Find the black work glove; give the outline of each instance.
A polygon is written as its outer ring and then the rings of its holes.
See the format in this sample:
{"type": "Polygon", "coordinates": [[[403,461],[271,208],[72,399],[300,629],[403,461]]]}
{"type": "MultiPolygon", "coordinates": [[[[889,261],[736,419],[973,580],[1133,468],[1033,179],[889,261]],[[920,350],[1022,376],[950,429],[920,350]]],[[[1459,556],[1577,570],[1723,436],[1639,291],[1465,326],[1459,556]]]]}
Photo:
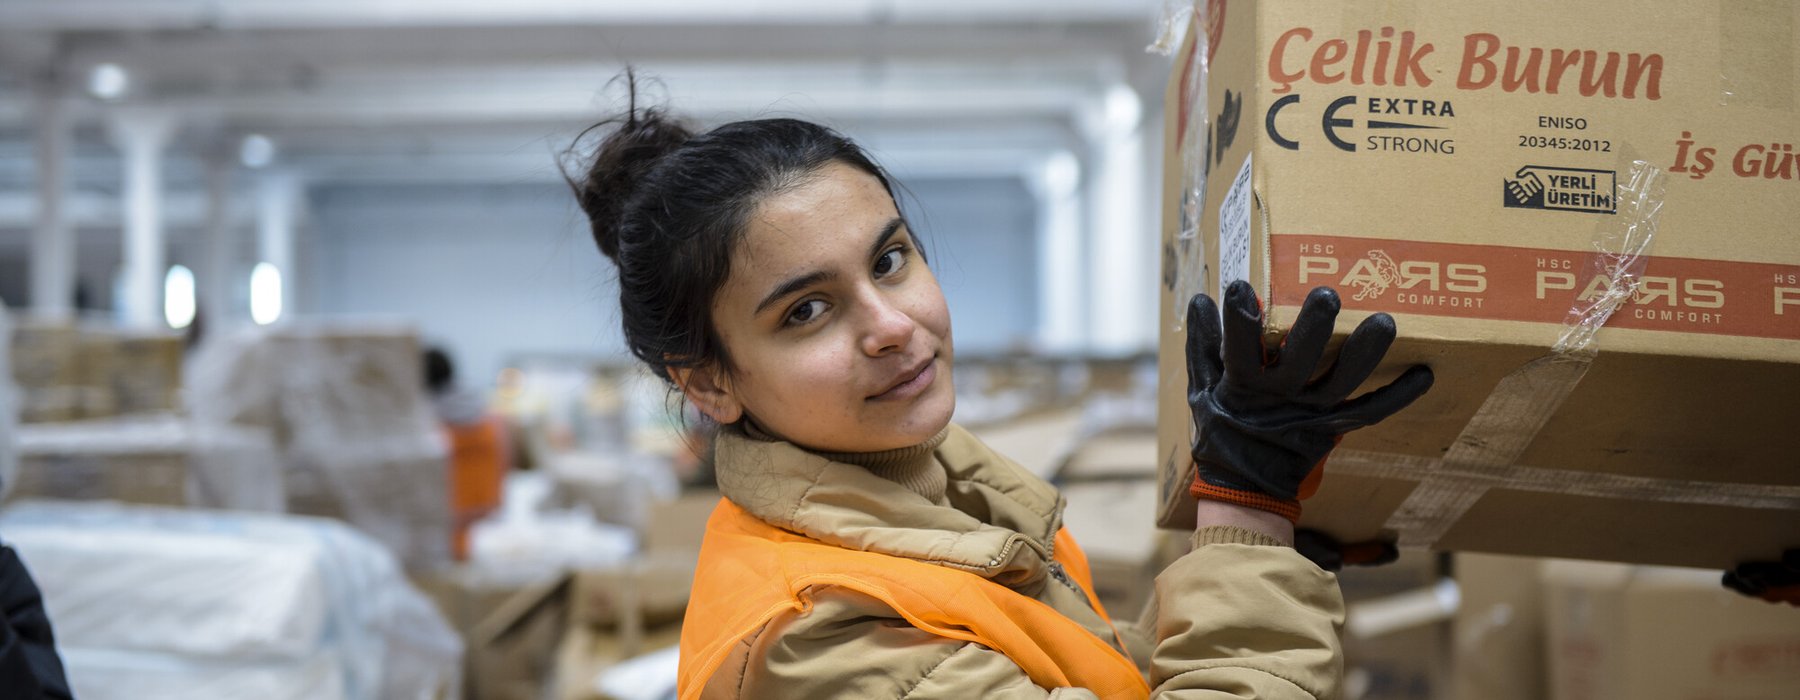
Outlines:
{"type": "Polygon", "coordinates": [[[1204,293],[1191,299],[1188,315],[1189,402],[1197,432],[1192,452],[1198,471],[1190,490],[1195,497],[1220,500],[1272,512],[1297,522],[1300,499],[1310,496],[1317,483],[1315,470],[1346,432],[1376,423],[1410,404],[1430,388],[1434,374],[1424,365],[1411,367],[1392,383],[1348,401],[1348,397],[1376,369],[1396,334],[1393,318],[1382,312],[1368,317],[1347,337],[1332,368],[1316,381],[1310,381],[1321,363],[1341,305],[1337,293],[1328,287],[1315,288],[1304,301],[1292,328],[1279,348],[1271,350],[1263,346],[1261,306],[1249,282],[1237,281],[1227,287],[1221,339],[1220,311],[1204,293]]]}
{"type": "Polygon", "coordinates": [[[50,621],[47,616],[39,589],[11,547],[0,545],[0,698],[42,698],[52,700],[67,700],[71,695],[61,660],[56,651],[50,621]]]}
{"type": "Polygon", "coordinates": [[[1770,602],[1800,606],[1800,548],[1786,550],[1781,561],[1761,561],[1742,563],[1722,576],[1722,585],[1741,594],[1770,602]]]}
{"type": "Polygon", "coordinates": [[[1392,542],[1379,540],[1344,544],[1328,534],[1317,530],[1302,528],[1295,531],[1294,548],[1303,556],[1325,571],[1338,572],[1345,566],[1379,566],[1395,562],[1399,556],[1398,547],[1392,542]]]}

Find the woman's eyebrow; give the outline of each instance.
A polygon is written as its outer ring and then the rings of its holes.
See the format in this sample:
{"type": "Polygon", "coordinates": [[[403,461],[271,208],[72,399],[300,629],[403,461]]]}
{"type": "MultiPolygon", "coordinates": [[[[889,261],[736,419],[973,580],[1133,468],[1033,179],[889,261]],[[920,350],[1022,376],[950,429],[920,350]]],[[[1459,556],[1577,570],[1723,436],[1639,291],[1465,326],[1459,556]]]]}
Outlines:
{"type": "Polygon", "coordinates": [[[818,270],[792,278],[779,285],[765,297],[757,306],[753,312],[753,316],[759,315],[767,308],[783,298],[816,284],[834,279],[837,273],[826,270],[818,270]]]}
{"type": "Polygon", "coordinates": [[[870,248],[868,257],[873,258],[880,253],[880,249],[897,233],[904,224],[904,220],[900,217],[895,217],[885,224],[880,230],[870,248]]]}
{"type": "MultiPolygon", "coordinates": [[[[819,270],[797,276],[781,283],[758,303],[752,315],[760,315],[763,311],[783,298],[816,284],[835,279],[836,273],[832,271],[819,270]]],[[[879,231],[870,249],[869,258],[875,257],[881,249],[904,226],[904,219],[895,217],[885,224],[879,231]]]]}

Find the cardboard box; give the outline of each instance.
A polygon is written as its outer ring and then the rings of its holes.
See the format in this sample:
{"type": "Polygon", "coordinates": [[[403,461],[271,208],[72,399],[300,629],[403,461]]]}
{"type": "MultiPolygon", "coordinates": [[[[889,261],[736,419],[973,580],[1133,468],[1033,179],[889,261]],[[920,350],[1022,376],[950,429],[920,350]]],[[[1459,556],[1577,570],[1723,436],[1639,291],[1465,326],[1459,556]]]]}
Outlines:
{"type": "Polygon", "coordinates": [[[20,316],[14,319],[10,343],[12,377],[18,386],[27,390],[43,387],[64,386],[77,383],[77,364],[78,330],[73,322],[52,320],[27,316],[20,316]]]}
{"type": "Polygon", "coordinates": [[[141,332],[83,327],[79,336],[78,384],[98,388],[112,396],[111,413],[102,414],[90,407],[83,417],[90,418],[171,411],[179,408],[179,396],[182,383],[182,365],[186,347],[184,337],[172,332],[141,332]]]}
{"type": "Polygon", "coordinates": [[[1640,700],[1787,700],[1800,688],[1800,609],[1748,599],[1721,588],[1717,571],[1559,561],[1545,564],[1545,583],[1551,697],[1555,700],[1595,700],[1621,698],[1640,700]]]}
{"type": "Polygon", "coordinates": [[[1570,5],[1537,0],[1436,6],[1417,1],[1320,5],[1290,0],[1258,3],[1211,2],[1176,58],[1167,98],[1164,224],[1159,451],[1164,475],[1161,521],[1178,527],[1191,519],[1184,344],[1186,299],[1244,277],[1259,290],[1272,333],[1288,327],[1309,288],[1331,284],[1341,292],[1340,337],[1373,311],[1393,313],[1402,334],[1369,386],[1384,384],[1408,364],[1429,363],[1438,379],[1430,394],[1381,425],[1352,433],[1332,456],[1320,494],[1306,504],[1303,523],[1349,541],[1392,537],[1409,546],[1723,568],[1800,545],[1800,393],[1800,125],[1795,115],[1800,38],[1795,6],[1782,3],[1689,3],[1654,7],[1616,0],[1570,5]],[[1593,337],[1592,354],[1554,352],[1573,308],[1606,287],[1595,246],[1614,252],[1623,233],[1646,239],[1639,289],[1593,337]],[[1633,158],[1666,170],[1661,183],[1634,181],[1633,158]]]}
{"type": "Polygon", "coordinates": [[[448,444],[425,393],[417,335],[408,327],[362,322],[332,321],[249,329],[220,335],[198,349],[187,384],[187,408],[200,426],[249,427],[271,434],[283,461],[284,489],[292,512],[344,519],[391,547],[409,568],[431,567],[449,560],[452,528],[449,497],[448,444]]]}
{"type": "Polygon", "coordinates": [[[546,580],[507,582],[489,580],[470,567],[457,565],[416,576],[413,582],[431,598],[465,642],[463,697],[469,700],[536,700],[544,696],[554,672],[558,646],[566,629],[570,627],[569,606],[571,577],[562,574],[546,580]]]}
{"type": "Polygon", "coordinates": [[[202,430],[175,415],[165,414],[100,421],[24,425],[17,432],[18,473],[7,499],[42,498],[69,500],[113,500],[137,504],[273,512],[282,511],[283,499],[277,454],[267,435],[253,430],[218,428],[202,430]]]}
{"type": "Polygon", "coordinates": [[[628,638],[601,628],[576,624],[568,629],[557,652],[557,661],[554,673],[555,697],[561,700],[609,700],[610,696],[601,692],[596,681],[610,668],[633,657],[679,644],[681,626],[678,621],[653,627],[634,638],[628,638]]]}
{"type": "Polygon", "coordinates": [[[168,412],[178,408],[185,343],[180,335],[169,332],[137,332],[76,324],[72,322],[27,318],[14,332],[10,341],[14,363],[12,375],[25,394],[22,400],[24,423],[55,422],[112,417],[118,415],[168,412]]]}
{"type": "Polygon", "coordinates": [[[644,548],[647,554],[671,553],[678,556],[697,556],[704,536],[706,523],[721,499],[719,491],[711,489],[689,489],[672,500],[651,503],[646,521],[644,548]]]}
{"type": "Polygon", "coordinates": [[[1154,590],[1154,576],[1161,571],[1157,559],[1161,542],[1154,524],[1142,515],[1155,507],[1156,487],[1154,480],[1143,479],[1090,481],[1062,485],[1061,490],[1067,502],[1063,517],[1064,526],[1079,544],[1089,563],[1096,595],[1114,619],[1127,620],[1136,619],[1144,603],[1154,590]]]}
{"type": "Polygon", "coordinates": [[[1450,669],[1450,697],[1454,700],[1538,700],[1548,696],[1542,573],[1544,559],[1477,554],[1456,554],[1453,572],[1460,591],[1460,604],[1454,614],[1450,669]]]}
{"type": "Polygon", "coordinates": [[[181,507],[192,505],[189,484],[192,477],[188,453],[184,450],[129,453],[26,454],[20,460],[19,469],[6,500],[41,498],[65,500],[110,500],[136,504],[181,507]]]}
{"type": "Polygon", "coordinates": [[[688,553],[667,552],[650,554],[614,567],[584,570],[575,573],[571,593],[572,618],[579,624],[601,627],[621,627],[634,626],[640,629],[680,621],[684,615],[691,591],[698,555],[696,550],[688,553]]]}
{"type": "Polygon", "coordinates": [[[1371,567],[1345,567],[1337,576],[1348,610],[1342,639],[1345,665],[1343,697],[1388,700],[1432,700],[1445,697],[1451,658],[1448,641],[1452,630],[1436,589],[1444,575],[1438,554],[1412,549],[1390,564],[1371,567]]]}

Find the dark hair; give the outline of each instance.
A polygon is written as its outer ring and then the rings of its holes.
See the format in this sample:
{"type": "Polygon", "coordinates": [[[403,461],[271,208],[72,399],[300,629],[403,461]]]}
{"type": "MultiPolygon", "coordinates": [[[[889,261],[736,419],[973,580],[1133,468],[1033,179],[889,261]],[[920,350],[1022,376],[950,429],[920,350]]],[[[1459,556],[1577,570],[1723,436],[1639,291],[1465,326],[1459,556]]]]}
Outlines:
{"type": "Polygon", "coordinates": [[[696,367],[717,359],[729,368],[731,363],[711,321],[711,304],[731,270],[731,255],[745,234],[749,217],[766,198],[802,183],[829,163],[842,162],[875,177],[892,198],[893,189],[884,171],[855,143],[830,128],[800,120],[781,118],[732,122],[698,134],[661,108],[638,108],[636,76],[629,71],[622,77],[631,95],[625,114],[591,126],[577,137],[573,153],[590,132],[612,128],[592,154],[581,179],[565,176],[590,223],[595,243],[618,267],[622,329],[631,352],[668,382],[668,367],[696,367]]]}
{"type": "Polygon", "coordinates": [[[431,394],[441,394],[450,388],[454,380],[454,366],[448,354],[439,347],[429,347],[423,352],[422,361],[425,378],[425,386],[431,394]]]}

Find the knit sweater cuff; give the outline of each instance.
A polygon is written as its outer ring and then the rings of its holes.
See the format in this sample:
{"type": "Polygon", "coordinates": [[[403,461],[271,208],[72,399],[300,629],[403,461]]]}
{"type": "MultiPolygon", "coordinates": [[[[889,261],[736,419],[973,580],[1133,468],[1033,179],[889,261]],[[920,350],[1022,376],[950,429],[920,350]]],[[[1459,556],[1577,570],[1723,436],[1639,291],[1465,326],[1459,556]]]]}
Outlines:
{"type": "Polygon", "coordinates": [[[1192,543],[1194,548],[1209,544],[1239,544],[1257,546],[1289,546],[1278,538],[1246,528],[1226,525],[1202,527],[1193,534],[1192,543]]]}

